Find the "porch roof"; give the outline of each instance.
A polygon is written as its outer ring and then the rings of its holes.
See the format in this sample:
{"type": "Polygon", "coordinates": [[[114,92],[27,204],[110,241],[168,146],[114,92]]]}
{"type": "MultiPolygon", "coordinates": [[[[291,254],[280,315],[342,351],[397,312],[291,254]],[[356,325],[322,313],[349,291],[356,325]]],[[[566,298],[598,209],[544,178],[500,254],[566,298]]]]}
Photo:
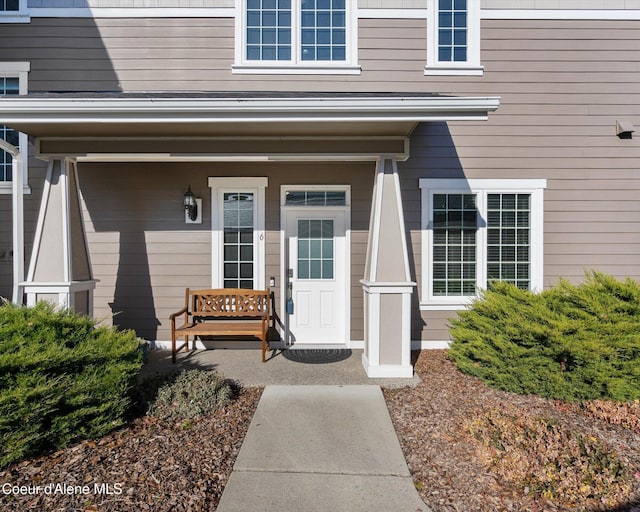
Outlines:
{"type": "Polygon", "coordinates": [[[207,93],[34,93],[22,96],[0,97],[0,123],[37,138],[95,138],[256,136],[376,136],[407,137],[418,123],[432,121],[486,120],[489,113],[497,109],[500,102],[499,97],[461,97],[424,93],[353,93],[211,92],[207,93]]]}

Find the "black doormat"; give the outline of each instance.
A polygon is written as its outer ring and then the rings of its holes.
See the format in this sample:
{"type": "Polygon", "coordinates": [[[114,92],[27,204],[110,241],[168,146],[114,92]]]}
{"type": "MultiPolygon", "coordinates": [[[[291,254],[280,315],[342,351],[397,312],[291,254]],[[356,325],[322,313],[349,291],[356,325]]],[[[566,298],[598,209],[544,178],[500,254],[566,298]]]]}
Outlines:
{"type": "Polygon", "coordinates": [[[283,356],[290,361],[307,364],[321,364],[334,363],[348,359],[353,352],[349,349],[287,349],[282,352],[283,356]]]}

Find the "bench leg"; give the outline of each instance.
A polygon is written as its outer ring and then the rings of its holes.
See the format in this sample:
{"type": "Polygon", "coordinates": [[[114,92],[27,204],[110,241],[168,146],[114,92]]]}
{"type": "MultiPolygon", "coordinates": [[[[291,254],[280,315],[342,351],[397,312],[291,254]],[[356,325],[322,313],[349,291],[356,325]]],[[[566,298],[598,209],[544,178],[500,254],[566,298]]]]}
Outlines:
{"type": "Polygon", "coordinates": [[[266,352],[269,346],[268,336],[266,334],[262,336],[262,362],[265,363],[266,361],[266,352]]]}
{"type": "Polygon", "coordinates": [[[172,350],[172,363],[176,364],[176,337],[175,332],[172,328],[171,334],[172,350]]]}

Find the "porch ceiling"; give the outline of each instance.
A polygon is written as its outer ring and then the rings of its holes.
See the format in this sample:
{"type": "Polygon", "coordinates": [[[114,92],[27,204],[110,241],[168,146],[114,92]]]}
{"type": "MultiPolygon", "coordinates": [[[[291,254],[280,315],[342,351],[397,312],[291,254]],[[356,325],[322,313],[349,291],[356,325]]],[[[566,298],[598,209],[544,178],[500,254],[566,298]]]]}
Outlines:
{"type": "Polygon", "coordinates": [[[0,123],[39,139],[48,138],[76,139],[80,138],[199,137],[241,136],[245,137],[278,136],[358,137],[373,136],[407,137],[419,122],[462,120],[485,120],[499,105],[499,97],[456,97],[431,94],[357,93],[206,93],[197,94],[52,93],[0,98],[0,123]]]}

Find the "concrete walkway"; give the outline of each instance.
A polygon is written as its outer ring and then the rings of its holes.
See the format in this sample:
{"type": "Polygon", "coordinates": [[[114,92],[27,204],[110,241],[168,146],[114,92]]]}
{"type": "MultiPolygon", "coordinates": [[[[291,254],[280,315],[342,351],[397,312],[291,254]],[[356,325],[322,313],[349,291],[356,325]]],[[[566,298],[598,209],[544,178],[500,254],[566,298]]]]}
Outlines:
{"type": "Polygon", "coordinates": [[[428,508],[421,500],[414,486],[380,388],[374,385],[318,386],[290,386],[270,385],[265,388],[217,510],[223,512],[428,512],[428,508]]]}
{"type": "Polygon", "coordinates": [[[261,387],[269,385],[338,385],[373,384],[391,388],[417,385],[421,381],[417,374],[411,379],[369,379],[362,365],[362,350],[350,350],[347,358],[338,357],[336,361],[323,364],[305,364],[294,360],[284,352],[269,353],[269,358],[266,363],[261,363],[260,351],[248,349],[215,349],[213,350],[197,350],[178,354],[177,364],[171,364],[171,351],[161,350],[151,350],[149,361],[143,368],[143,375],[178,369],[197,369],[214,370],[246,387],[261,387]]]}

